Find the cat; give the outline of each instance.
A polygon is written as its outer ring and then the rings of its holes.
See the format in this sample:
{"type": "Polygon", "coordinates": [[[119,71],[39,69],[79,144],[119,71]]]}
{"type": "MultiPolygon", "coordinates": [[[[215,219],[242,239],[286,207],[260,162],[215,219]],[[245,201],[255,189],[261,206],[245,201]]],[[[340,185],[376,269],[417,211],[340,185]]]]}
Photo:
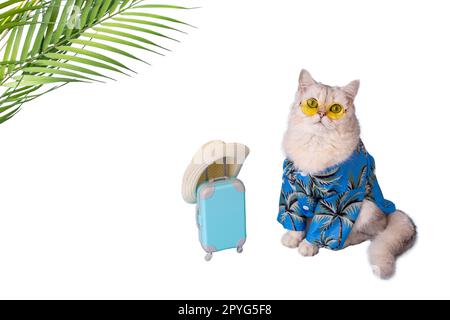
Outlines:
{"type": "Polygon", "coordinates": [[[372,240],[369,250],[369,260],[374,274],[383,279],[388,279],[395,274],[396,258],[414,245],[417,235],[416,226],[410,217],[402,211],[396,209],[394,204],[384,199],[375,176],[375,164],[373,159],[367,152],[360,138],[360,126],[356,116],[354,102],[359,90],[360,82],[356,80],[343,87],[333,87],[316,82],[308,71],[302,69],[297,94],[289,116],[288,127],[283,140],[283,149],[287,158],[284,169],[284,181],[280,205],[279,222],[283,224],[287,230],[282,239],[282,244],[290,248],[297,248],[301,255],[309,257],[316,255],[321,247],[326,247],[336,250],[359,244],[367,240],[372,240]],[[344,209],[342,209],[342,201],[347,201],[344,209]],[[346,210],[345,215],[338,210],[346,210]]]}

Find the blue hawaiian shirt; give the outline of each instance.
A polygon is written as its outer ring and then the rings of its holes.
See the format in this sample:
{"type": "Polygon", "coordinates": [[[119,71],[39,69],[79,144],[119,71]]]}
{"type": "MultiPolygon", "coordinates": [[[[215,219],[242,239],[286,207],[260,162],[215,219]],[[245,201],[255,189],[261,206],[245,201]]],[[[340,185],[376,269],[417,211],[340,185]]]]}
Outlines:
{"type": "Polygon", "coordinates": [[[373,158],[366,150],[362,142],[358,146],[348,159],[317,174],[306,174],[296,169],[292,161],[287,158],[284,162],[283,181],[280,200],[278,220],[286,229],[294,231],[307,231],[306,240],[312,244],[334,250],[342,249],[360,212],[361,206],[364,199],[374,202],[386,216],[396,210],[394,203],[384,199],[375,174],[375,163],[373,158]],[[311,220],[307,229],[307,218],[311,220]]]}

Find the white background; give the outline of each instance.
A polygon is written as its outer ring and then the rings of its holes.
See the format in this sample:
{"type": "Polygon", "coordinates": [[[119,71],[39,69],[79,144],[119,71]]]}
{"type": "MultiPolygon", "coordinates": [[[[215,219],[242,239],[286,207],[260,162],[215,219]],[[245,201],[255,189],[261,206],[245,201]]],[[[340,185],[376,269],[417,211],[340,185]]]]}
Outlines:
{"type": "Polygon", "coordinates": [[[324,298],[449,298],[448,210],[448,136],[449,124],[450,26],[448,1],[276,1],[246,0],[172,1],[177,4],[200,5],[203,9],[179,13],[179,17],[198,26],[180,38],[183,43],[170,45],[174,52],[163,58],[147,56],[153,67],[136,63],[139,75],[106,84],[70,85],[28,104],[16,117],[1,126],[0,298],[176,298],[183,299],[248,298],[299,299],[324,298]],[[415,249],[398,261],[397,276],[390,281],[380,281],[372,275],[366,255],[368,243],[339,252],[321,251],[317,258],[307,259],[280,245],[283,228],[276,222],[282,161],[281,140],[301,68],[306,68],[323,83],[343,85],[356,78],[361,79],[361,90],[356,102],[366,145],[377,161],[377,174],[385,196],[413,217],[419,227],[420,237],[415,249]],[[248,239],[243,256],[232,251],[216,254],[211,263],[204,262],[194,219],[194,207],[183,202],[180,192],[182,175],[194,152],[212,138],[248,144],[252,152],[239,177],[247,184],[248,239]]]}

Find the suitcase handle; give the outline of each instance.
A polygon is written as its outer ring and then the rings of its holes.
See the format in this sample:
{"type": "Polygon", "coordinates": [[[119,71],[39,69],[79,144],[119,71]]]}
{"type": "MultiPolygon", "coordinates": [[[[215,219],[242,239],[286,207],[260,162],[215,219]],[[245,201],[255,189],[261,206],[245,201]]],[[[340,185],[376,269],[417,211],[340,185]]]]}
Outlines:
{"type": "Polygon", "coordinates": [[[214,182],[223,180],[227,180],[229,178],[228,175],[228,167],[226,159],[226,157],[223,157],[224,169],[224,177],[217,178],[210,180],[209,178],[208,167],[206,168],[205,173],[205,180],[210,182],[214,182]]]}

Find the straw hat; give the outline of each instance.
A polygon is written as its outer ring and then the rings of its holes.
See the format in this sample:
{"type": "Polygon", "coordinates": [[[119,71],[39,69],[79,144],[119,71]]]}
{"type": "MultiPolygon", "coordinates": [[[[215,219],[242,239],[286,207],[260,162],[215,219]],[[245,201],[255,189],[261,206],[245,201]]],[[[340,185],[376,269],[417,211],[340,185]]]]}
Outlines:
{"type": "Polygon", "coordinates": [[[243,144],[235,143],[226,143],[218,140],[216,141],[212,141],[204,145],[196,154],[187,168],[183,178],[182,191],[183,199],[187,202],[192,204],[196,203],[196,193],[199,185],[209,179],[219,178],[224,176],[226,171],[228,177],[237,177],[241,169],[243,164],[249,153],[249,148],[243,144]],[[226,161],[227,170],[225,170],[225,163],[226,161]]]}

